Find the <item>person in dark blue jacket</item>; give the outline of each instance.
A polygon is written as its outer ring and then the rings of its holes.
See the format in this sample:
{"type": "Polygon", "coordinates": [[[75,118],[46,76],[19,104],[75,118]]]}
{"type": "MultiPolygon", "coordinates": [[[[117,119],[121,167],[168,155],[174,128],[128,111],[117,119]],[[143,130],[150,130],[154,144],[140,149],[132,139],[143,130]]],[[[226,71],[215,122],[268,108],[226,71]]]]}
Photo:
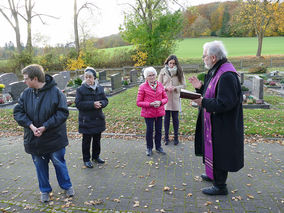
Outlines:
{"type": "Polygon", "coordinates": [[[105,120],[105,116],[102,109],[108,105],[108,100],[105,94],[104,89],[98,82],[95,69],[91,67],[87,67],[85,70],[84,77],[85,80],[83,81],[81,86],[77,89],[75,102],[77,107],[79,111],[79,133],[83,133],[82,144],[82,150],[84,165],[88,168],[93,168],[93,164],[90,160],[91,156],[92,160],[101,164],[105,162],[100,157],[101,147],[100,142],[101,138],[101,134],[106,128],[105,120]],[[92,156],[90,154],[90,147],[92,141],[92,156]]]}
{"type": "Polygon", "coordinates": [[[65,153],[65,148],[68,144],[66,129],[66,123],[69,113],[67,106],[65,95],[57,88],[54,79],[49,75],[45,74],[41,65],[33,64],[26,67],[22,70],[24,81],[27,84],[28,88],[24,90],[19,99],[17,104],[14,108],[14,118],[18,123],[19,125],[24,127],[24,146],[26,152],[32,155],[32,158],[35,165],[41,194],[41,202],[48,202],[50,199],[50,193],[52,189],[49,182],[49,170],[48,163],[51,160],[55,168],[57,179],[59,184],[62,189],[66,190],[67,197],[74,196],[74,190],[71,183],[64,157],[65,153]]]}

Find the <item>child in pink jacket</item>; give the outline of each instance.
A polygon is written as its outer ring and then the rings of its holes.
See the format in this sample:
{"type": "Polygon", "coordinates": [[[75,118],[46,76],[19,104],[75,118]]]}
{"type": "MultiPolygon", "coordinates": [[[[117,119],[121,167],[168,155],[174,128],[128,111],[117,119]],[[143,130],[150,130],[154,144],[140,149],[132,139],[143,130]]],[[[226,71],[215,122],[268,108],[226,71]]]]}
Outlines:
{"type": "Polygon", "coordinates": [[[165,115],[165,111],[164,106],[168,100],[167,95],[164,88],[162,84],[156,80],[157,74],[156,70],[152,67],[148,67],[144,69],[145,83],[141,84],[138,91],[137,100],[137,106],[142,108],[141,111],[141,116],[145,118],[146,128],[146,134],[147,150],[146,152],[147,156],[151,156],[153,147],[153,130],[155,124],[155,147],[157,152],[164,155],[167,154],[163,150],[161,146],[162,117],[165,115]]]}

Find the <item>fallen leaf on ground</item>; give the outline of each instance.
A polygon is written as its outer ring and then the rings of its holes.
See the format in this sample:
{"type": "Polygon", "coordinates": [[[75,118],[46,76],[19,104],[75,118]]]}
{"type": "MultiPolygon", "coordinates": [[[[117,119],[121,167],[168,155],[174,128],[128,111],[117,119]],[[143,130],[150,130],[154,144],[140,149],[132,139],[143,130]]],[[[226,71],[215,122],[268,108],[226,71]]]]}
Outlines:
{"type": "Polygon", "coordinates": [[[139,207],[140,205],[139,201],[134,201],[134,203],[133,207],[136,208],[134,207],[139,207]]]}
{"type": "Polygon", "coordinates": [[[120,200],[119,199],[115,199],[112,201],[119,203],[120,203],[120,200]]]}
{"type": "Polygon", "coordinates": [[[247,197],[251,199],[254,199],[254,196],[250,194],[247,194],[247,197]]]}
{"type": "Polygon", "coordinates": [[[239,190],[237,189],[234,190],[230,191],[234,194],[239,190]]]}
{"type": "Polygon", "coordinates": [[[207,206],[212,204],[212,202],[210,201],[205,201],[207,202],[203,205],[207,206]]]}
{"type": "Polygon", "coordinates": [[[169,191],[170,189],[170,187],[166,186],[163,188],[163,191],[169,191]]]}

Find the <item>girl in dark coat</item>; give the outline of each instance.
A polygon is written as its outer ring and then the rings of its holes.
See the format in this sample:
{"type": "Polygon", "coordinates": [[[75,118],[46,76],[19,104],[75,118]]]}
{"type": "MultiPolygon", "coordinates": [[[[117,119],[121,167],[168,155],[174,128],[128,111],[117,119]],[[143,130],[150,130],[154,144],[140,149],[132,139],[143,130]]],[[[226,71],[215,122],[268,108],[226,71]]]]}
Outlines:
{"type": "Polygon", "coordinates": [[[98,163],[105,163],[100,157],[101,146],[100,148],[101,133],[106,129],[105,121],[105,117],[103,113],[102,109],[108,105],[108,100],[104,92],[104,88],[99,85],[96,77],[96,73],[95,69],[91,67],[87,67],[85,70],[84,77],[85,79],[82,84],[77,90],[75,103],[79,111],[79,133],[83,133],[82,145],[82,149],[84,165],[88,168],[93,168],[93,164],[90,160],[91,157],[90,152],[90,148],[91,142],[93,139],[92,148],[92,160],[98,163]]]}

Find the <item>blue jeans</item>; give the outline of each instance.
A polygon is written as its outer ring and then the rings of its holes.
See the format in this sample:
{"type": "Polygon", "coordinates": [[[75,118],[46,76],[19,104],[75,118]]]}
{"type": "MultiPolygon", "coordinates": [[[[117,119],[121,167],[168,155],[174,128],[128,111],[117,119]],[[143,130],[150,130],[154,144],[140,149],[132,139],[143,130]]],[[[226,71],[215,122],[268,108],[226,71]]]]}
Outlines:
{"type": "Polygon", "coordinates": [[[147,148],[149,149],[153,149],[153,140],[154,122],[155,124],[155,145],[156,149],[157,149],[161,147],[161,141],[162,133],[161,135],[162,129],[162,117],[158,117],[156,118],[145,118],[146,126],[146,136],[147,148]]]}
{"type": "Polygon", "coordinates": [[[65,148],[63,148],[59,150],[58,151],[41,156],[33,155],[32,153],[32,158],[35,165],[39,184],[40,191],[43,193],[52,191],[52,189],[49,182],[49,161],[51,160],[55,168],[57,180],[59,184],[59,185],[62,189],[67,190],[72,186],[70,178],[68,172],[65,159],[64,158],[65,152],[65,148]]]}

